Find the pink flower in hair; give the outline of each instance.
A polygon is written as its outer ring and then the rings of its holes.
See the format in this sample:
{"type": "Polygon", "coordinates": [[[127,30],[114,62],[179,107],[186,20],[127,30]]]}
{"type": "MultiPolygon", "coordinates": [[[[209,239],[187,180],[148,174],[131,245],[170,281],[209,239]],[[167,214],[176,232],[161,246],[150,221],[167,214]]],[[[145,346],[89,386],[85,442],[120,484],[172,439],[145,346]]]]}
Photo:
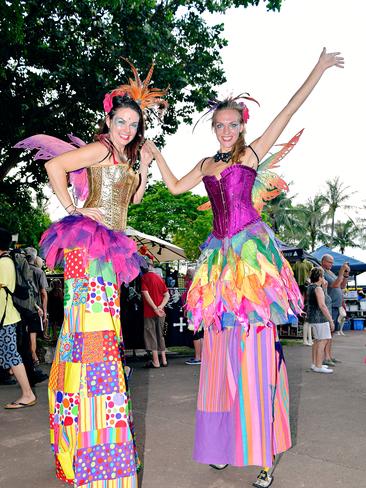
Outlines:
{"type": "Polygon", "coordinates": [[[249,111],[246,105],[244,105],[242,112],[243,119],[244,123],[248,123],[247,122],[249,118],[249,111]]]}
{"type": "Polygon", "coordinates": [[[103,102],[104,112],[108,114],[112,109],[113,107],[113,97],[111,93],[106,93],[103,102]]]}

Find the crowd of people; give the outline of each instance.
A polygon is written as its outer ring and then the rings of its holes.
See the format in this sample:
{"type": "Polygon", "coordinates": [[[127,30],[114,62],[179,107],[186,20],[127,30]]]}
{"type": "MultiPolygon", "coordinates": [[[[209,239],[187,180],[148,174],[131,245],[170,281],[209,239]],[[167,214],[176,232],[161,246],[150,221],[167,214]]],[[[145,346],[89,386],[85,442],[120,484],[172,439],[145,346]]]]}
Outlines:
{"type": "MultiPolygon", "coordinates": [[[[146,265],[137,251],[136,243],[124,234],[129,203],[138,204],[144,196],[149,166],[155,159],[167,187],[174,195],[186,192],[204,182],[213,212],[213,229],[205,243],[186,297],[187,318],[197,334],[203,329],[203,338],[196,336],[203,350],[193,360],[201,361],[193,458],[219,471],[229,466],[262,466],[253,486],[267,488],[273,482],[273,471],[280,455],[291,447],[286,366],[276,326],[290,321],[303,311],[303,298],[289,265],[280,251],[274,233],[263,221],[251,197],[261,162],[328,69],[343,66],[343,58],[337,53],[328,53],[324,48],[308,77],[263,133],[249,144],[244,139],[249,116],[246,94],[209,102],[209,112],[212,116],[212,126],[219,148],[215,155],[202,158],[187,175],[177,180],[155,143],[144,138],[146,113],[166,108],[165,90],[149,89],[152,70],[142,82],[133,66],[135,79],[106,94],[104,100],[105,120],[101,131],[90,144],[71,150],[44,135],[30,137],[17,147],[33,149],[47,146],[46,153],[55,155],[45,166],[54,192],[68,216],[53,224],[41,237],[41,250],[49,269],[63,261],[65,294],[64,316],[48,385],[51,438],[57,478],[74,486],[138,487],[137,476],[140,463],[137,453],[120,318],[119,288],[133,280],[146,265]],[[78,205],[67,189],[70,178],[78,194],[85,197],[83,206],[78,205]]],[[[167,292],[164,284],[148,272],[143,277],[142,294],[149,313],[145,313],[145,338],[154,355],[150,367],[167,366],[164,341],[161,332],[167,292]]],[[[24,381],[24,369],[16,349],[16,328],[19,318],[15,311],[6,310],[6,325],[0,332],[0,341],[8,340],[11,347],[0,355],[2,367],[11,367],[22,388],[22,397],[7,406],[16,409],[31,406],[37,401],[28,383],[24,381]]],[[[331,321],[318,290],[322,278],[314,276],[314,300],[320,300],[323,316],[316,314],[316,319],[331,321]]],[[[47,311],[42,300],[37,309],[40,323],[47,323],[47,311]]],[[[5,301],[4,286],[14,290],[14,275],[1,285],[1,301],[5,301]]],[[[323,352],[320,346],[316,351],[316,367],[323,352]]],[[[337,276],[329,287],[335,289],[340,284],[337,276]]],[[[6,253],[10,243],[4,243],[2,253],[6,253]]],[[[332,316],[338,305],[335,296],[332,316]]],[[[38,355],[31,349],[34,362],[38,355]]]]}

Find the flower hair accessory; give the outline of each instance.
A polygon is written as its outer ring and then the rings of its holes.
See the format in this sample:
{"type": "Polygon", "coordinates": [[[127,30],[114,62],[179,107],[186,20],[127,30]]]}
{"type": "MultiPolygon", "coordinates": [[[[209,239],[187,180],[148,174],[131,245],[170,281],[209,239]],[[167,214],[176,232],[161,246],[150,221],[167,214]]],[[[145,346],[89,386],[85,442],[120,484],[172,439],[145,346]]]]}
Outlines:
{"type": "Polygon", "coordinates": [[[145,80],[141,81],[137,71],[133,64],[127,59],[123,58],[130,66],[134,76],[134,79],[129,78],[129,83],[121,85],[105,95],[103,105],[105,112],[108,113],[112,110],[113,104],[113,97],[118,96],[127,96],[134,100],[141,108],[142,111],[156,109],[160,112],[164,111],[168,106],[167,102],[162,97],[166,95],[168,89],[149,88],[150,83],[154,68],[154,63],[152,64],[145,80]]]}
{"type": "Polygon", "coordinates": [[[201,120],[212,112],[220,108],[231,108],[225,104],[235,103],[242,108],[242,117],[245,124],[249,119],[249,110],[244,100],[254,101],[258,106],[260,106],[259,102],[253,98],[249,96],[249,93],[242,93],[235,97],[228,97],[222,100],[216,99],[209,100],[208,103],[209,110],[199,118],[195,125],[193,129],[194,130],[200,120],[201,120]]]}

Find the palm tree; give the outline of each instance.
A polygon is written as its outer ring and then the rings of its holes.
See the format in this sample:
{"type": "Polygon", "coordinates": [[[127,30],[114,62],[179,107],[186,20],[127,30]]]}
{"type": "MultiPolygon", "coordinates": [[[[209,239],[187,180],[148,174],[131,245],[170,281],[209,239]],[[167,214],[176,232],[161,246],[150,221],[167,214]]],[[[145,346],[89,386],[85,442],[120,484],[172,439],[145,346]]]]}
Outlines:
{"type": "Polygon", "coordinates": [[[346,203],[354,192],[349,192],[349,186],[345,187],[342,182],[339,181],[339,177],[336,177],[332,180],[327,180],[326,183],[328,187],[326,194],[322,197],[324,201],[328,208],[327,214],[331,221],[330,228],[330,245],[333,245],[334,236],[335,228],[335,217],[336,211],[340,208],[350,208],[344,204],[346,203]]]}
{"type": "Polygon", "coordinates": [[[293,207],[292,202],[293,196],[287,197],[285,192],[283,192],[267,203],[264,208],[265,220],[272,228],[274,232],[283,238],[283,232],[288,233],[289,230],[297,226],[296,211],[296,207],[293,207]]]}
{"type": "Polygon", "coordinates": [[[362,247],[354,240],[360,237],[361,233],[360,228],[350,219],[345,222],[339,222],[335,223],[335,235],[333,241],[334,244],[339,247],[343,255],[346,247],[362,247]]]}
{"type": "Polygon", "coordinates": [[[322,242],[327,241],[329,236],[327,235],[325,230],[327,217],[325,209],[325,202],[322,195],[317,195],[313,198],[309,198],[306,203],[298,205],[300,211],[298,214],[300,218],[299,226],[300,230],[298,234],[298,244],[300,247],[314,251],[316,246],[319,241],[322,242]]]}

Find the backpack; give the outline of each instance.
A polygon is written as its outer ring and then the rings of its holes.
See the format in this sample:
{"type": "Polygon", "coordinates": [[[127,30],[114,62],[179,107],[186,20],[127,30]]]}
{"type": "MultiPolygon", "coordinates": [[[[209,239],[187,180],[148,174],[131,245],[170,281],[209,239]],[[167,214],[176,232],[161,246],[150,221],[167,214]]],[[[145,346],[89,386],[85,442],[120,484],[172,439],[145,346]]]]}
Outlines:
{"type": "Polygon", "coordinates": [[[35,300],[36,292],[32,277],[33,274],[25,255],[21,250],[12,250],[1,255],[0,258],[10,258],[14,264],[16,276],[16,283],[14,292],[11,292],[7,287],[3,287],[6,293],[6,302],[4,312],[0,322],[0,327],[2,327],[5,319],[6,311],[9,295],[11,296],[14,306],[18,311],[22,318],[26,319],[34,315],[37,311],[36,298],[35,300]]]}

